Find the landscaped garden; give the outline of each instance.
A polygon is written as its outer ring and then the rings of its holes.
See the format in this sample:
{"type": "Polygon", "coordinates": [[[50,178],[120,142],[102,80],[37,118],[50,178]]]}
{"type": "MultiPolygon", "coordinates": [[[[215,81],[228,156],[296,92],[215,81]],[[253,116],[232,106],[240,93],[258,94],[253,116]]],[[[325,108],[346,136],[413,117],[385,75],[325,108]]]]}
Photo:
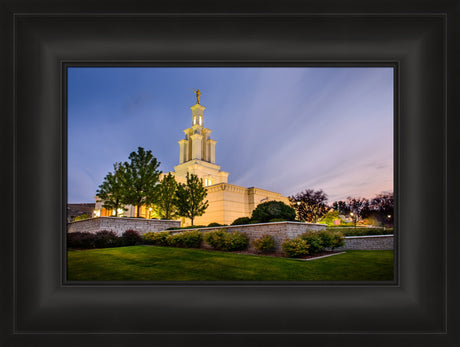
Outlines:
{"type": "Polygon", "coordinates": [[[393,251],[350,251],[332,256],[308,261],[304,260],[253,255],[238,254],[227,252],[197,249],[141,245],[137,246],[82,250],[68,250],[68,259],[67,278],[71,281],[250,281],[392,281],[394,276],[393,269],[393,251]]]}

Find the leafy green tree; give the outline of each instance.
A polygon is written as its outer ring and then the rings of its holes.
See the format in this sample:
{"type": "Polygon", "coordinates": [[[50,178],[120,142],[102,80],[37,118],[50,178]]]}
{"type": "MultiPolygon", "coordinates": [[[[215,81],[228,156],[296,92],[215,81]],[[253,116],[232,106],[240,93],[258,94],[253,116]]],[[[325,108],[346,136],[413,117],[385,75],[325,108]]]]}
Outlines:
{"type": "Polygon", "coordinates": [[[99,199],[98,201],[103,201],[103,208],[110,209],[115,211],[115,216],[118,216],[118,210],[121,209],[126,210],[124,207],[126,195],[126,190],[124,184],[124,179],[126,174],[126,170],[124,166],[120,163],[113,164],[114,171],[108,173],[105,177],[96,194],[99,199]]]}
{"type": "Polygon", "coordinates": [[[280,201],[267,201],[257,206],[252,213],[251,221],[267,222],[273,219],[280,219],[290,221],[294,221],[296,217],[296,213],[293,208],[280,201]]]}
{"type": "Polygon", "coordinates": [[[338,220],[341,221],[339,211],[332,209],[327,212],[327,213],[323,215],[319,221],[322,223],[326,223],[328,226],[333,225],[334,225],[334,221],[338,220]]]}
{"type": "Polygon", "coordinates": [[[158,186],[156,203],[155,207],[160,216],[165,219],[173,219],[177,214],[177,208],[175,204],[175,199],[177,187],[177,183],[174,176],[170,172],[168,175],[163,177],[163,178],[158,186]]]}
{"type": "Polygon", "coordinates": [[[204,200],[207,195],[207,191],[203,184],[203,181],[196,175],[187,173],[185,184],[181,183],[178,184],[175,197],[174,202],[177,207],[179,216],[185,217],[191,219],[191,225],[193,225],[194,219],[195,217],[203,215],[209,204],[207,200],[204,200]]]}
{"type": "Polygon", "coordinates": [[[139,217],[140,206],[155,204],[157,200],[157,185],[161,171],[157,170],[160,164],[150,150],[145,151],[143,147],[138,147],[137,152],[132,152],[129,156],[130,163],[126,162],[122,165],[125,167],[126,173],[124,176],[125,198],[125,202],[136,207],[136,216],[139,217]]]}
{"type": "Polygon", "coordinates": [[[327,201],[327,195],[321,190],[316,191],[312,189],[306,189],[306,190],[295,195],[289,197],[290,202],[292,207],[296,210],[297,214],[297,218],[302,221],[313,223],[317,222],[319,218],[326,214],[329,208],[326,203],[327,201]]]}

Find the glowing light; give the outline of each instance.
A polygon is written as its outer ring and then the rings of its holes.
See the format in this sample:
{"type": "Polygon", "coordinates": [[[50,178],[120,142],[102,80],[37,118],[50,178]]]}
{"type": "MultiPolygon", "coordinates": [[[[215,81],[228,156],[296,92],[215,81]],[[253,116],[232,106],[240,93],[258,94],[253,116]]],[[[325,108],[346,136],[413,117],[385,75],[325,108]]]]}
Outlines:
{"type": "Polygon", "coordinates": [[[101,210],[94,210],[93,213],[93,217],[100,217],[101,213],[101,210]]]}

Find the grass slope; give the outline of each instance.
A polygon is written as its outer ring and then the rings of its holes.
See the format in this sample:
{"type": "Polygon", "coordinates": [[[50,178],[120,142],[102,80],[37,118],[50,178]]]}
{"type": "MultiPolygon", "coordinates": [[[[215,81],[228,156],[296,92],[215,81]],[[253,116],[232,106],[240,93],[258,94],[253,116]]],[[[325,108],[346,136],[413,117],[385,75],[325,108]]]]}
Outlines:
{"type": "Polygon", "coordinates": [[[311,261],[261,256],[245,255],[204,250],[148,246],[134,246],[128,247],[97,249],[80,251],[70,250],[68,254],[68,280],[73,281],[127,281],[131,280],[144,281],[231,281],[235,280],[246,281],[252,280],[265,281],[319,281],[372,281],[393,280],[393,251],[349,251],[345,253],[311,261]]]}

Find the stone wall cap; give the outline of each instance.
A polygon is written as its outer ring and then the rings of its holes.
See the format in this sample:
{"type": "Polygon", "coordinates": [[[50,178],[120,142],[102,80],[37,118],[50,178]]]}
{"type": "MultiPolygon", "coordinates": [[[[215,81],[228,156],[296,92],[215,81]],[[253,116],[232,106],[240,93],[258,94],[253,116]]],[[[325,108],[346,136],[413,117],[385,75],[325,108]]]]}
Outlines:
{"type": "Polygon", "coordinates": [[[150,221],[167,222],[179,222],[180,224],[180,221],[176,220],[156,219],[134,218],[136,217],[119,217],[109,216],[105,216],[103,217],[94,217],[76,221],[69,222],[68,224],[78,223],[88,221],[102,220],[106,219],[123,220],[146,221],[150,221]]]}
{"type": "Polygon", "coordinates": [[[394,234],[389,234],[385,235],[371,235],[355,236],[345,236],[346,239],[351,238],[349,239],[366,238],[370,238],[387,237],[394,237],[394,234]]]}
{"type": "Polygon", "coordinates": [[[226,228],[234,228],[252,226],[262,226],[280,224],[288,224],[307,225],[326,226],[326,224],[312,223],[301,222],[291,221],[279,221],[279,222],[257,223],[250,224],[232,225],[226,225],[210,227],[201,227],[184,229],[168,230],[174,232],[178,231],[197,230],[219,229],[226,228]]]}

